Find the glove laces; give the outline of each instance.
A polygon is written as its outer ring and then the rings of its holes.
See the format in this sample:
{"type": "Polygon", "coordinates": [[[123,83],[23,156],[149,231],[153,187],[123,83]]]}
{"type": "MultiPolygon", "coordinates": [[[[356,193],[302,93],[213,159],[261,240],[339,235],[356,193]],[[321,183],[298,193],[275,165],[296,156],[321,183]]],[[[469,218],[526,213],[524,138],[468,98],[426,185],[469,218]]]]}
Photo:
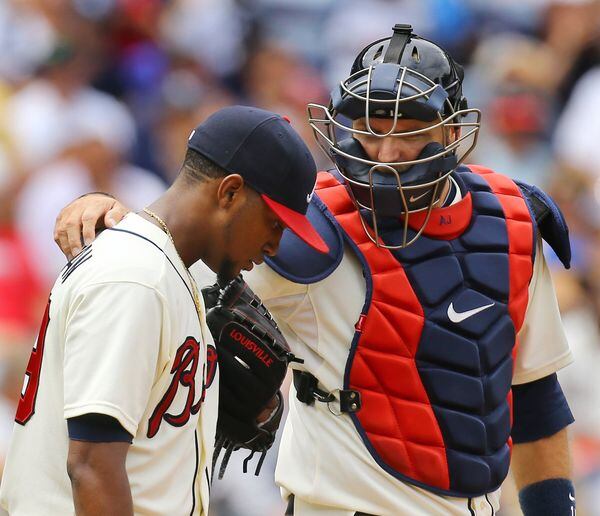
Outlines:
{"type": "MultiPolygon", "coordinates": [[[[222,479],[228,466],[230,458],[233,452],[241,448],[238,444],[230,440],[223,436],[218,436],[216,442],[212,462],[211,476],[212,478],[220,455],[223,450],[225,450],[218,472],[218,479],[222,479]]],[[[243,460],[243,472],[248,473],[248,465],[257,451],[261,454],[254,472],[255,476],[259,475],[266,457],[268,449],[267,447],[263,447],[258,450],[251,450],[250,454],[243,460]]]]}

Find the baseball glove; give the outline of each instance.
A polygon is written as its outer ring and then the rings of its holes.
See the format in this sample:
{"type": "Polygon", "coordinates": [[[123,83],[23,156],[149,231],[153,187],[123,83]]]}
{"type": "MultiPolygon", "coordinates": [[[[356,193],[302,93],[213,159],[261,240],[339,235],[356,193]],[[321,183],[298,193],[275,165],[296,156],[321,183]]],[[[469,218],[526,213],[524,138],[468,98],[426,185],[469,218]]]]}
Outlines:
{"type": "Polygon", "coordinates": [[[288,364],[292,361],[300,361],[290,351],[287,343],[269,312],[240,275],[222,288],[217,284],[202,290],[207,310],[206,320],[217,347],[219,370],[219,409],[215,450],[213,457],[213,472],[222,449],[225,453],[219,471],[219,479],[223,476],[232,452],[241,448],[247,449],[251,452],[244,462],[244,472],[246,472],[248,462],[256,452],[262,453],[254,474],[258,475],[267,451],[273,443],[283,413],[283,398],[279,389],[285,378],[288,364]],[[260,423],[256,420],[268,407],[271,411],[269,418],[260,423]]]}

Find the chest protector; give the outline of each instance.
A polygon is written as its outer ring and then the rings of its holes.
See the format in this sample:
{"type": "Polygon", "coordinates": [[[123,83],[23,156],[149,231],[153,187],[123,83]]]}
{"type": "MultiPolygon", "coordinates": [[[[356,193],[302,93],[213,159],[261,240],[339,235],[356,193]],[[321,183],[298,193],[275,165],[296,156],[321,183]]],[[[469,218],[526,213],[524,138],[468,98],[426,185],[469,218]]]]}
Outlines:
{"type": "MultiPolygon", "coordinates": [[[[360,391],[362,399],[362,409],[350,415],[364,443],[377,463],[393,476],[440,494],[464,497],[476,496],[495,490],[506,477],[510,463],[512,418],[511,385],[518,332],[522,325],[528,301],[528,286],[532,276],[535,235],[530,212],[518,186],[506,177],[475,166],[459,169],[455,175],[466,193],[461,201],[449,207],[434,210],[422,236],[411,246],[393,251],[375,246],[367,236],[345,186],[329,173],[321,173],[315,192],[332,215],[344,238],[361,262],[367,286],[367,294],[351,345],[344,376],[344,389],[360,391]]],[[[397,246],[403,236],[396,225],[380,232],[382,241],[397,246]]],[[[423,219],[414,222],[419,228],[423,219]]]]}

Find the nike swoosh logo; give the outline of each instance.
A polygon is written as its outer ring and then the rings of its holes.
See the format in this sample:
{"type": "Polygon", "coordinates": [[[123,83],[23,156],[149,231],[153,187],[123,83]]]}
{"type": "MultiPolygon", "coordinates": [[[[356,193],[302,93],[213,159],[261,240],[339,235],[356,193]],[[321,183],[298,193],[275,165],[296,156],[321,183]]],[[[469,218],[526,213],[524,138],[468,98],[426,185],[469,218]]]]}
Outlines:
{"type": "Polygon", "coordinates": [[[462,312],[456,312],[454,308],[453,303],[451,303],[448,308],[447,313],[448,317],[451,321],[455,323],[459,323],[487,309],[495,305],[495,303],[478,307],[462,312]]]}
{"type": "Polygon", "coordinates": [[[416,197],[411,196],[409,199],[410,202],[413,203],[417,201],[427,195],[430,192],[426,192],[416,197]]]}

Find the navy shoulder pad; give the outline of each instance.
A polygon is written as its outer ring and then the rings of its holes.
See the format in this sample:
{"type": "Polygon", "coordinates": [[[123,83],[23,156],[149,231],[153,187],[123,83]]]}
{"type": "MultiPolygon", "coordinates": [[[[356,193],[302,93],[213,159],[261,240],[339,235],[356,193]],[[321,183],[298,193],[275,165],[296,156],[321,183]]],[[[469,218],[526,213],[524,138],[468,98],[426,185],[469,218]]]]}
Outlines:
{"type": "Polygon", "coordinates": [[[571,253],[568,228],[563,214],[558,206],[550,196],[537,187],[515,180],[515,182],[519,187],[527,203],[542,237],[550,246],[554,251],[566,269],[570,269],[571,253]]]}
{"type": "Polygon", "coordinates": [[[266,257],[265,262],[276,272],[285,278],[296,283],[307,284],[315,283],[329,276],[337,267],[341,261],[343,254],[343,238],[333,216],[315,193],[308,208],[307,216],[311,223],[329,247],[329,253],[325,254],[315,250],[290,231],[285,231],[282,238],[277,255],[273,257],[266,257]]]}

